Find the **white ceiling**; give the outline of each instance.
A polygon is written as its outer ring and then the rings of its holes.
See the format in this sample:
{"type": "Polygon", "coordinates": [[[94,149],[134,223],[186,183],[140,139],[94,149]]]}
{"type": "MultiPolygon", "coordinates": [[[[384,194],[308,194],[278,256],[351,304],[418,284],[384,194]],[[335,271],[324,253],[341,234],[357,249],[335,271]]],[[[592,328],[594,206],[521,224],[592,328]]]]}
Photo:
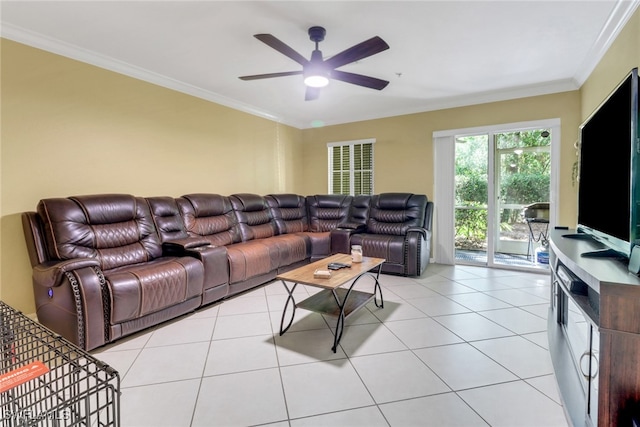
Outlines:
{"type": "Polygon", "coordinates": [[[638,5],[640,0],[498,1],[164,1],[1,1],[1,36],[11,39],[303,129],[322,123],[328,125],[578,89],[638,5]],[[333,80],[316,101],[305,101],[301,75],[243,82],[238,76],[299,70],[300,65],[254,38],[253,34],[270,33],[308,58],[314,47],[307,34],[309,26],[324,26],[328,32],[320,48],[326,58],[378,34],[390,45],[390,49],[339,69],[391,81],[382,92],[333,80]]]}

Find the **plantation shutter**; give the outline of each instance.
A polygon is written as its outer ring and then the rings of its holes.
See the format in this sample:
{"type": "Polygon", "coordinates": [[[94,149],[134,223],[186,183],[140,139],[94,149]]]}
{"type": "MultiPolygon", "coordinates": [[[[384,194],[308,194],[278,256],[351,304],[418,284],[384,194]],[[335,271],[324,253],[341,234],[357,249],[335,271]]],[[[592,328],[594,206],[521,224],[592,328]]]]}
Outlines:
{"type": "Polygon", "coordinates": [[[332,194],[346,194],[355,195],[364,194],[369,195],[373,194],[373,146],[374,140],[364,140],[339,143],[334,143],[328,144],[329,156],[329,192],[332,194]]]}

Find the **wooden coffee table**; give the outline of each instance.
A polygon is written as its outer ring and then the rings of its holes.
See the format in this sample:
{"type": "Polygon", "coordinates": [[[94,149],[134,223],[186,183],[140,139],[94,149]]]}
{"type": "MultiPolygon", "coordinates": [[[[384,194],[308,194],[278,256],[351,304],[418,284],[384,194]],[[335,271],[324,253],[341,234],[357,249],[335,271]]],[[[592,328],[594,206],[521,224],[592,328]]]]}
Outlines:
{"type": "Polygon", "coordinates": [[[373,299],[377,307],[383,308],[383,299],[379,279],[380,270],[385,259],[369,257],[363,257],[363,263],[352,263],[350,254],[336,254],[323,259],[278,275],[275,277],[281,280],[288,293],[288,297],[283,310],[280,327],[280,335],[284,334],[294,321],[296,307],[337,317],[336,330],[334,336],[333,352],[335,353],[343,332],[345,319],[373,299]],[[302,284],[322,288],[323,290],[298,303],[295,302],[293,293],[298,284],[302,284]],[[315,278],[313,273],[317,270],[327,270],[327,265],[332,262],[350,264],[351,268],[343,268],[339,270],[332,270],[330,278],[315,278]],[[353,289],[356,283],[364,276],[371,276],[375,282],[373,292],[369,293],[353,289]],[[292,306],[291,317],[285,328],[284,323],[288,307],[291,302],[292,306]],[[348,288],[341,287],[352,280],[348,288]],[[380,303],[378,303],[377,295],[379,295],[380,303]],[[373,271],[377,266],[377,271],[373,271]],[[293,282],[293,286],[288,285],[293,282]]]}

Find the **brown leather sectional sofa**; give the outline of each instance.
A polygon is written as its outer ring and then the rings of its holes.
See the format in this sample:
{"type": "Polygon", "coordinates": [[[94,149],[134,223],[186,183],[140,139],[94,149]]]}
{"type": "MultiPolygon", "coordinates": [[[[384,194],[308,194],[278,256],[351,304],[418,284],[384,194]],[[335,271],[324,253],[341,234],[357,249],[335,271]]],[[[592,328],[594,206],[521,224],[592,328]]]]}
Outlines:
{"type": "Polygon", "coordinates": [[[90,350],[151,326],[271,281],[279,273],[338,252],[349,253],[351,244],[362,245],[364,255],[386,258],[382,272],[414,276],[422,274],[429,261],[433,205],[426,196],[406,193],[386,193],[372,196],[314,195],[277,194],[273,195],[237,194],[226,196],[214,194],[192,194],[179,197],[139,197],[121,194],[108,194],[46,199],[40,201],[35,212],[26,212],[22,215],[24,231],[33,271],[33,285],[38,319],[43,324],[83,348],[90,350]]]}

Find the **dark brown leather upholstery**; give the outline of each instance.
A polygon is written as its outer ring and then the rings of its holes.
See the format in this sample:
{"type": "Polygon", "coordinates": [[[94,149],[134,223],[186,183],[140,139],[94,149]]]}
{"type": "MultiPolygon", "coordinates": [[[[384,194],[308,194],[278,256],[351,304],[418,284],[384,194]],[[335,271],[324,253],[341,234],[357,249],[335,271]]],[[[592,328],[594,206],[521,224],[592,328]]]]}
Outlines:
{"type": "Polygon", "coordinates": [[[238,233],[237,221],[232,207],[229,198],[216,194],[189,194],[177,199],[177,203],[181,212],[185,227],[190,236],[200,236],[206,239],[211,245],[218,246],[226,246],[240,241],[240,237],[238,233]]]}
{"type": "MultiPolygon", "coordinates": [[[[275,272],[284,271],[302,263],[308,262],[310,254],[310,243],[307,237],[299,234],[278,234],[278,227],[264,197],[258,195],[245,193],[229,196],[235,212],[243,243],[252,245],[259,244],[266,246],[271,257],[275,262],[275,272]]],[[[282,212],[277,215],[282,219],[282,212]]]]}
{"type": "Polygon", "coordinates": [[[219,300],[227,296],[229,290],[228,281],[229,276],[228,271],[227,251],[225,246],[212,246],[209,240],[198,236],[189,236],[186,227],[176,200],[170,197],[151,197],[146,199],[148,204],[165,253],[196,258],[200,260],[204,267],[204,278],[202,302],[204,304],[219,300]]]}
{"type": "Polygon", "coordinates": [[[372,196],[366,195],[355,196],[351,204],[349,212],[349,224],[347,224],[347,228],[359,229],[367,225],[369,219],[370,213],[372,196]]]}
{"type": "Polygon", "coordinates": [[[278,227],[268,208],[264,197],[252,194],[239,194],[226,197],[213,194],[193,194],[183,196],[177,200],[187,232],[191,237],[200,237],[206,239],[212,245],[225,247],[226,251],[229,289],[228,297],[273,279],[279,270],[308,261],[308,241],[294,234],[278,234],[278,227]]]}
{"type": "Polygon", "coordinates": [[[252,279],[259,277],[264,282],[273,279],[277,270],[278,254],[275,248],[270,251],[269,247],[258,241],[248,243],[242,242],[240,230],[237,218],[229,197],[213,194],[190,194],[183,196],[177,200],[189,235],[206,239],[209,243],[215,246],[225,246],[227,253],[227,265],[230,288],[228,295],[233,295],[257,284],[252,279]]]}
{"type": "Polygon", "coordinates": [[[24,212],[22,218],[28,253],[33,269],[33,285],[38,319],[44,324],[85,349],[93,349],[109,342],[272,280],[278,273],[337,252],[348,253],[352,244],[362,244],[364,255],[386,258],[382,271],[405,275],[421,275],[429,261],[433,204],[423,195],[394,193],[366,196],[273,194],[266,196],[244,193],[227,196],[200,193],[185,195],[176,199],[169,197],[140,197],[118,194],[94,195],[40,200],[36,212],[24,212]]]}
{"type": "MultiPolygon", "coordinates": [[[[331,232],[347,221],[349,217],[350,206],[353,200],[353,196],[343,195],[315,195],[305,197],[308,211],[309,225],[309,230],[308,235],[312,245],[312,260],[317,260],[340,251],[346,253],[346,251],[342,251],[333,244],[331,232]]],[[[343,246],[348,248],[348,238],[343,246]]]]}
{"type": "MultiPolygon", "coordinates": [[[[344,220],[347,216],[334,218],[337,211],[334,205],[325,209],[317,205],[318,197],[308,198],[292,194],[278,194],[265,196],[267,202],[280,234],[290,234],[294,233],[308,240],[308,248],[310,252],[306,255],[313,261],[323,258],[331,254],[330,236],[328,231],[319,232],[310,230],[307,201],[313,200],[314,204],[311,209],[314,214],[314,224],[317,230],[321,228],[328,230],[336,227],[339,221],[344,220]]],[[[337,196],[334,200],[344,200],[345,196],[337,196]]]]}
{"type": "Polygon", "coordinates": [[[387,260],[383,266],[383,272],[414,276],[422,274],[428,263],[430,248],[430,222],[425,228],[425,223],[428,201],[425,195],[418,195],[407,193],[385,193],[372,196],[365,232],[352,234],[350,244],[361,245],[365,256],[381,257],[387,260]]]}
{"type": "Polygon", "coordinates": [[[271,215],[275,222],[278,234],[288,234],[308,231],[309,227],[307,215],[307,210],[305,197],[294,194],[271,194],[264,197],[269,209],[271,215]]]}
{"type": "Polygon", "coordinates": [[[309,215],[309,231],[318,232],[327,232],[337,228],[339,224],[347,220],[351,204],[353,197],[346,195],[315,195],[306,197],[309,215]]]}
{"type": "Polygon", "coordinates": [[[359,233],[365,230],[369,214],[371,197],[367,195],[360,195],[353,198],[349,207],[347,218],[342,219],[337,228],[331,231],[330,239],[333,253],[350,253],[351,237],[354,233],[359,233]]]}
{"type": "MultiPolygon", "coordinates": [[[[183,313],[200,305],[203,289],[204,269],[202,263],[193,257],[163,256],[162,247],[148,206],[144,199],[128,195],[113,194],[49,199],[42,200],[37,206],[37,216],[31,215],[28,222],[40,222],[48,259],[34,267],[34,273],[45,270],[60,272],[52,275],[33,274],[38,319],[48,327],[65,334],[66,338],[87,349],[94,348],[119,337],[123,323],[135,320],[141,329],[164,317],[162,311],[168,308],[184,305],[183,313]],[[151,322],[144,322],[151,315],[155,319],[151,322]],[[51,277],[56,280],[44,280],[51,277]]],[[[27,227],[31,231],[36,225],[27,227]]]]}

